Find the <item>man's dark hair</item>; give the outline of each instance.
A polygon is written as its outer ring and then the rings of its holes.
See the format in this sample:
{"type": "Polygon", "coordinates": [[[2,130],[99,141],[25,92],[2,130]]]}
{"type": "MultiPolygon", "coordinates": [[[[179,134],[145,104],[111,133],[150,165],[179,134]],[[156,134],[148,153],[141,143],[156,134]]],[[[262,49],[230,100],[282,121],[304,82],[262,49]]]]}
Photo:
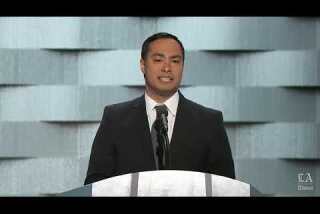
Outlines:
{"type": "Polygon", "coordinates": [[[183,62],[185,58],[185,52],[184,47],[181,41],[175,36],[171,34],[164,32],[160,32],[155,34],[154,34],[147,38],[143,43],[141,53],[141,58],[144,59],[145,59],[148,53],[150,44],[151,43],[156,40],[161,39],[172,39],[176,41],[177,41],[181,48],[183,57],[183,62]]]}

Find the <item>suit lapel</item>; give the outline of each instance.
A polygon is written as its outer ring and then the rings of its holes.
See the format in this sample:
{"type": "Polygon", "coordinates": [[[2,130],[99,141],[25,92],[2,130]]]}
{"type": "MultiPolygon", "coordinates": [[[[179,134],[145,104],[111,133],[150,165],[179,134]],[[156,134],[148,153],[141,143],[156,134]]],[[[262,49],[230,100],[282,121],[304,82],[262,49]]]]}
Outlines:
{"type": "Polygon", "coordinates": [[[146,111],[146,107],[144,95],[137,99],[133,106],[132,115],[131,119],[129,120],[127,125],[132,129],[134,130],[136,135],[135,139],[131,139],[131,141],[136,143],[137,145],[141,147],[142,155],[143,156],[139,158],[142,158],[151,169],[156,169],[155,162],[153,155],[153,150],[150,131],[149,124],[146,111]]]}
{"type": "Polygon", "coordinates": [[[172,146],[182,145],[181,144],[185,143],[186,140],[188,140],[188,134],[191,133],[190,122],[191,113],[186,102],[187,102],[186,98],[179,92],[179,103],[178,105],[176,117],[173,130],[172,137],[170,144],[170,148],[172,146]]]}

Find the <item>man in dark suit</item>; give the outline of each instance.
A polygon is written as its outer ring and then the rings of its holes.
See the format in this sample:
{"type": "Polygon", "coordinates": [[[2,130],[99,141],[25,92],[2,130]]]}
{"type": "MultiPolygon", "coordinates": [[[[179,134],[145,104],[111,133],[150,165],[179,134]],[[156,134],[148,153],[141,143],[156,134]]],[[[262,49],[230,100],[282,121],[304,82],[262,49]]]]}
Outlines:
{"type": "Polygon", "coordinates": [[[85,184],[91,183],[114,176],[130,173],[161,169],[184,170],[203,172],[235,178],[234,165],[229,143],[223,123],[223,117],[221,112],[197,104],[185,98],[178,89],[182,78],[185,55],[183,46],[176,36],[166,33],[157,33],[146,39],[143,44],[141,54],[140,67],[145,79],[145,91],[144,95],[131,101],[112,105],[105,107],[102,120],[93,143],[90,158],[85,184]],[[163,142],[156,137],[160,130],[165,130],[163,142]],[[160,124],[159,121],[167,121],[162,123],[165,129],[155,129],[153,124],[160,124]],[[164,106],[165,114],[159,113],[158,106],[164,106]],[[163,120],[162,114],[167,117],[163,120]],[[167,161],[163,166],[163,160],[167,161]],[[166,148],[161,145],[168,145],[166,148]]]}

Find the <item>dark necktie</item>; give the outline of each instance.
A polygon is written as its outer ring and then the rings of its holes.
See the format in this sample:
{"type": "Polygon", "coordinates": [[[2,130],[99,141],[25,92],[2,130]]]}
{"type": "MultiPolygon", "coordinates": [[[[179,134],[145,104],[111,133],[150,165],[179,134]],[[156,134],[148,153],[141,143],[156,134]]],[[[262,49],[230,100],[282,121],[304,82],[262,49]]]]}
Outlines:
{"type": "Polygon", "coordinates": [[[163,170],[169,168],[169,149],[168,128],[168,123],[167,119],[168,111],[166,106],[165,105],[161,105],[155,107],[157,114],[156,120],[155,121],[152,126],[151,133],[153,147],[154,151],[154,155],[157,169],[163,170]]]}

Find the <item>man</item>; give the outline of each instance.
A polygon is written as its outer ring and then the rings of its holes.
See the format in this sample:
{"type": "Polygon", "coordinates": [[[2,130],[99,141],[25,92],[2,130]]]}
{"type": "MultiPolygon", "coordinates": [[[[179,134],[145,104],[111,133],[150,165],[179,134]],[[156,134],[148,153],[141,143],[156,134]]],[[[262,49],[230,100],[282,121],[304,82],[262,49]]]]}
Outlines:
{"type": "Polygon", "coordinates": [[[131,101],[112,105],[105,107],[103,117],[93,143],[85,185],[91,183],[114,176],[130,173],[161,169],[184,170],[204,172],[235,178],[234,165],[227,135],[223,123],[222,112],[201,106],[185,98],[178,89],[181,81],[185,57],[183,45],[176,36],[166,33],[157,33],[146,39],[143,44],[141,54],[140,67],[145,79],[145,91],[144,95],[131,101]],[[153,124],[163,124],[157,127],[153,124]],[[164,109],[161,114],[160,108],[164,109]]]}

